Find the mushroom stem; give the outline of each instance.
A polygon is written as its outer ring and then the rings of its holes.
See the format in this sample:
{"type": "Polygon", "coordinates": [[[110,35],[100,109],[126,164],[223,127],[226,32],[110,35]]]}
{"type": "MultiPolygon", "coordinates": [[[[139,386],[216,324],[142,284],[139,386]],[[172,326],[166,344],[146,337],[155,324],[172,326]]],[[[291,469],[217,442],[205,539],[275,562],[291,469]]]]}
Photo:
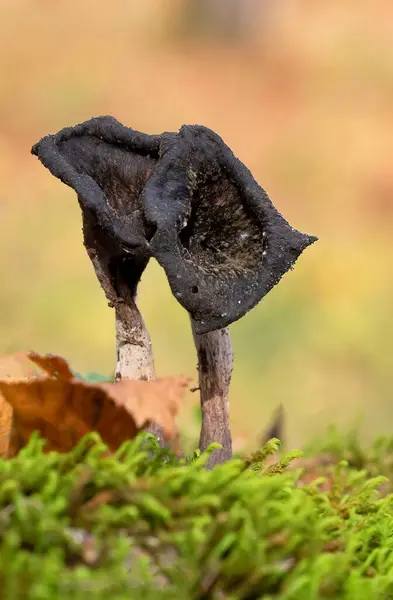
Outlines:
{"type": "MultiPolygon", "coordinates": [[[[147,381],[155,379],[155,371],[154,360],[150,336],[144,322],[141,314],[136,303],[136,296],[131,298],[128,294],[126,300],[117,300],[115,307],[116,317],[116,349],[117,357],[115,375],[115,382],[125,379],[130,380],[143,380],[147,381]]],[[[161,427],[155,424],[151,424],[146,430],[146,432],[155,435],[158,441],[160,446],[164,446],[163,431],[161,427]]]]}
{"type": "Polygon", "coordinates": [[[121,379],[144,380],[150,380],[155,379],[155,372],[154,361],[150,337],[136,303],[135,298],[131,299],[127,298],[127,302],[117,301],[116,306],[116,346],[117,358],[115,376],[115,382],[123,380],[121,379]]]}
{"type": "Polygon", "coordinates": [[[232,457],[232,442],[230,428],[228,393],[231,379],[233,360],[232,346],[229,332],[227,328],[204,334],[196,334],[194,324],[192,320],[192,329],[198,356],[198,366],[202,419],[202,423],[199,446],[202,452],[213,442],[221,443],[222,448],[213,452],[207,464],[208,468],[223,463],[232,457]]]}

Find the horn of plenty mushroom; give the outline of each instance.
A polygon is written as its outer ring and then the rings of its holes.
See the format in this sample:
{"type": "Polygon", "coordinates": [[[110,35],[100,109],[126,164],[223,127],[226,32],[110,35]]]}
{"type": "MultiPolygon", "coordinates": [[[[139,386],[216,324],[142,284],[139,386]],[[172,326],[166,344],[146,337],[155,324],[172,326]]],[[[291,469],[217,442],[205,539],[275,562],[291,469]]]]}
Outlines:
{"type": "Polygon", "coordinates": [[[266,193],[218,135],[203,126],[183,126],[178,133],[148,135],[127,128],[111,117],[99,117],[43,138],[31,150],[53,174],[77,192],[83,218],[84,243],[109,302],[115,307],[117,327],[117,357],[116,378],[154,378],[154,365],[149,336],[135,302],[137,285],[150,257],[154,257],[164,269],[174,296],[190,315],[198,357],[202,412],[201,451],[212,441],[219,441],[224,447],[212,457],[211,464],[231,456],[228,402],[228,391],[232,367],[232,351],[227,326],[237,320],[258,303],[292,266],[305,248],[317,239],[292,228],[275,208],[266,193]]]}
{"type": "MultiPolygon", "coordinates": [[[[115,373],[115,380],[128,379],[155,379],[155,369],[150,337],[136,303],[137,285],[151,255],[147,241],[150,233],[142,218],[140,200],[141,193],[156,164],[159,146],[157,138],[132,131],[123,126],[114,119],[107,117],[92,119],[75,127],[65,128],[55,135],[43,137],[31,150],[55,176],[76,191],[82,213],[84,244],[97,276],[111,307],[115,307],[117,357],[115,373]]],[[[154,426],[149,429],[162,441],[162,432],[154,426]]]]}

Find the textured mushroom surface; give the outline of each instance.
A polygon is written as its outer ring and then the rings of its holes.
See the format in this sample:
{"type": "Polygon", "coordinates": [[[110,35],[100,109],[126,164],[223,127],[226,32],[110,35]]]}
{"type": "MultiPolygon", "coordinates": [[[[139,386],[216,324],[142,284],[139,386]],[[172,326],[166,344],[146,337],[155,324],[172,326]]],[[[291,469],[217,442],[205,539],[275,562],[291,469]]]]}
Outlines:
{"type": "Polygon", "coordinates": [[[118,295],[118,279],[133,292],[150,257],[154,257],[164,269],[174,296],[189,312],[195,324],[195,331],[199,334],[222,328],[237,320],[258,303],[293,265],[304,249],[317,239],[292,228],[275,208],[266,193],[253,178],[250,172],[216,133],[202,126],[184,126],[176,133],[148,135],[127,128],[111,117],[97,117],[86,122],[45,137],[34,146],[32,151],[53,174],[76,191],[83,214],[85,244],[93,262],[100,256],[101,282],[110,300],[118,295]]]}

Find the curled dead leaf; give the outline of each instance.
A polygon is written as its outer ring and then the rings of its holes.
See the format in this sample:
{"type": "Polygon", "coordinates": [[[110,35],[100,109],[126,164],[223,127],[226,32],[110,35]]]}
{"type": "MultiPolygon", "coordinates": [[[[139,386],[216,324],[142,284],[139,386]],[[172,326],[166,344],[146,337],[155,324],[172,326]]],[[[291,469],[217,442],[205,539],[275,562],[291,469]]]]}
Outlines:
{"type": "Polygon", "coordinates": [[[47,355],[43,356],[33,352],[28,353],[28,359],[41,369],[48,375],[55,378],[63,380],[70,380],[74,378],[74,375],[71,370],[66,360],[59,356],[55,355],[47,355]]]}
{"type": "Polygon", "coordinates": [[[115,450],[126,440],[133,438],[141,430],[154,421],[163,427],[165,438],[170,439],[176,434],[175,419],[189,382],[188,378],[180,377],[149,381],[123,381],[116,383],[87,383],[74,378],[66,362],[59,357],[43,357],[32,353],[29,358],[49,375],[25,379],[10,379],[0,378],[0,392],[7,403],[12,407],[14,414],[12,433],[7,456],[14,456],[27,442],[32,432],[38,430],[47,439],[46,451],[70,451],[86,433],[93,431],[98,432],[111,451],[115,450]]]}
{"type": "MultiPolygon", "coordinates": [[[[29,353],[25,352],[21,352],[10,355],[0,356],[0,380],[13,381],[27,380],[36,376],[36,370],[29,358],[29,353]]],[[[13,417],[13,413],[11,405],[5,399],[0,392],[0,457],[7,457],[10,441],[13,417]]]]}

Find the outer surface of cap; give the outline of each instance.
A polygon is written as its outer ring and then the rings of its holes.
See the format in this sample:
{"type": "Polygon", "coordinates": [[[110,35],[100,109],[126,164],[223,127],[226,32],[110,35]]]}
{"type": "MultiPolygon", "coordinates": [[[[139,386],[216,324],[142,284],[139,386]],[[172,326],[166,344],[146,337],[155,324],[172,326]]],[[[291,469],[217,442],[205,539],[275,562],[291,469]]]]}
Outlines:
{"type": "Polygon", "coordinates": [[[183,126],[179,132],[150,136],[125,127],[110,117],[99,117],[44,138],[33,147],[32,151],[53,174],[75,190],[83,208],[112,241],[111,252],[121,261],[127,253],[130,280],[134,264],[138,279],[150,256],[154,256],[165,271],[174,296],[193,318],[196,332],[203,333],[224,327],[237,320],[261,300],[293,265],[305,248],[317,239],[293,229],[273,205],[265,191],[258,184],[249,171],[217,134],[203,126],[183,126]]]}

